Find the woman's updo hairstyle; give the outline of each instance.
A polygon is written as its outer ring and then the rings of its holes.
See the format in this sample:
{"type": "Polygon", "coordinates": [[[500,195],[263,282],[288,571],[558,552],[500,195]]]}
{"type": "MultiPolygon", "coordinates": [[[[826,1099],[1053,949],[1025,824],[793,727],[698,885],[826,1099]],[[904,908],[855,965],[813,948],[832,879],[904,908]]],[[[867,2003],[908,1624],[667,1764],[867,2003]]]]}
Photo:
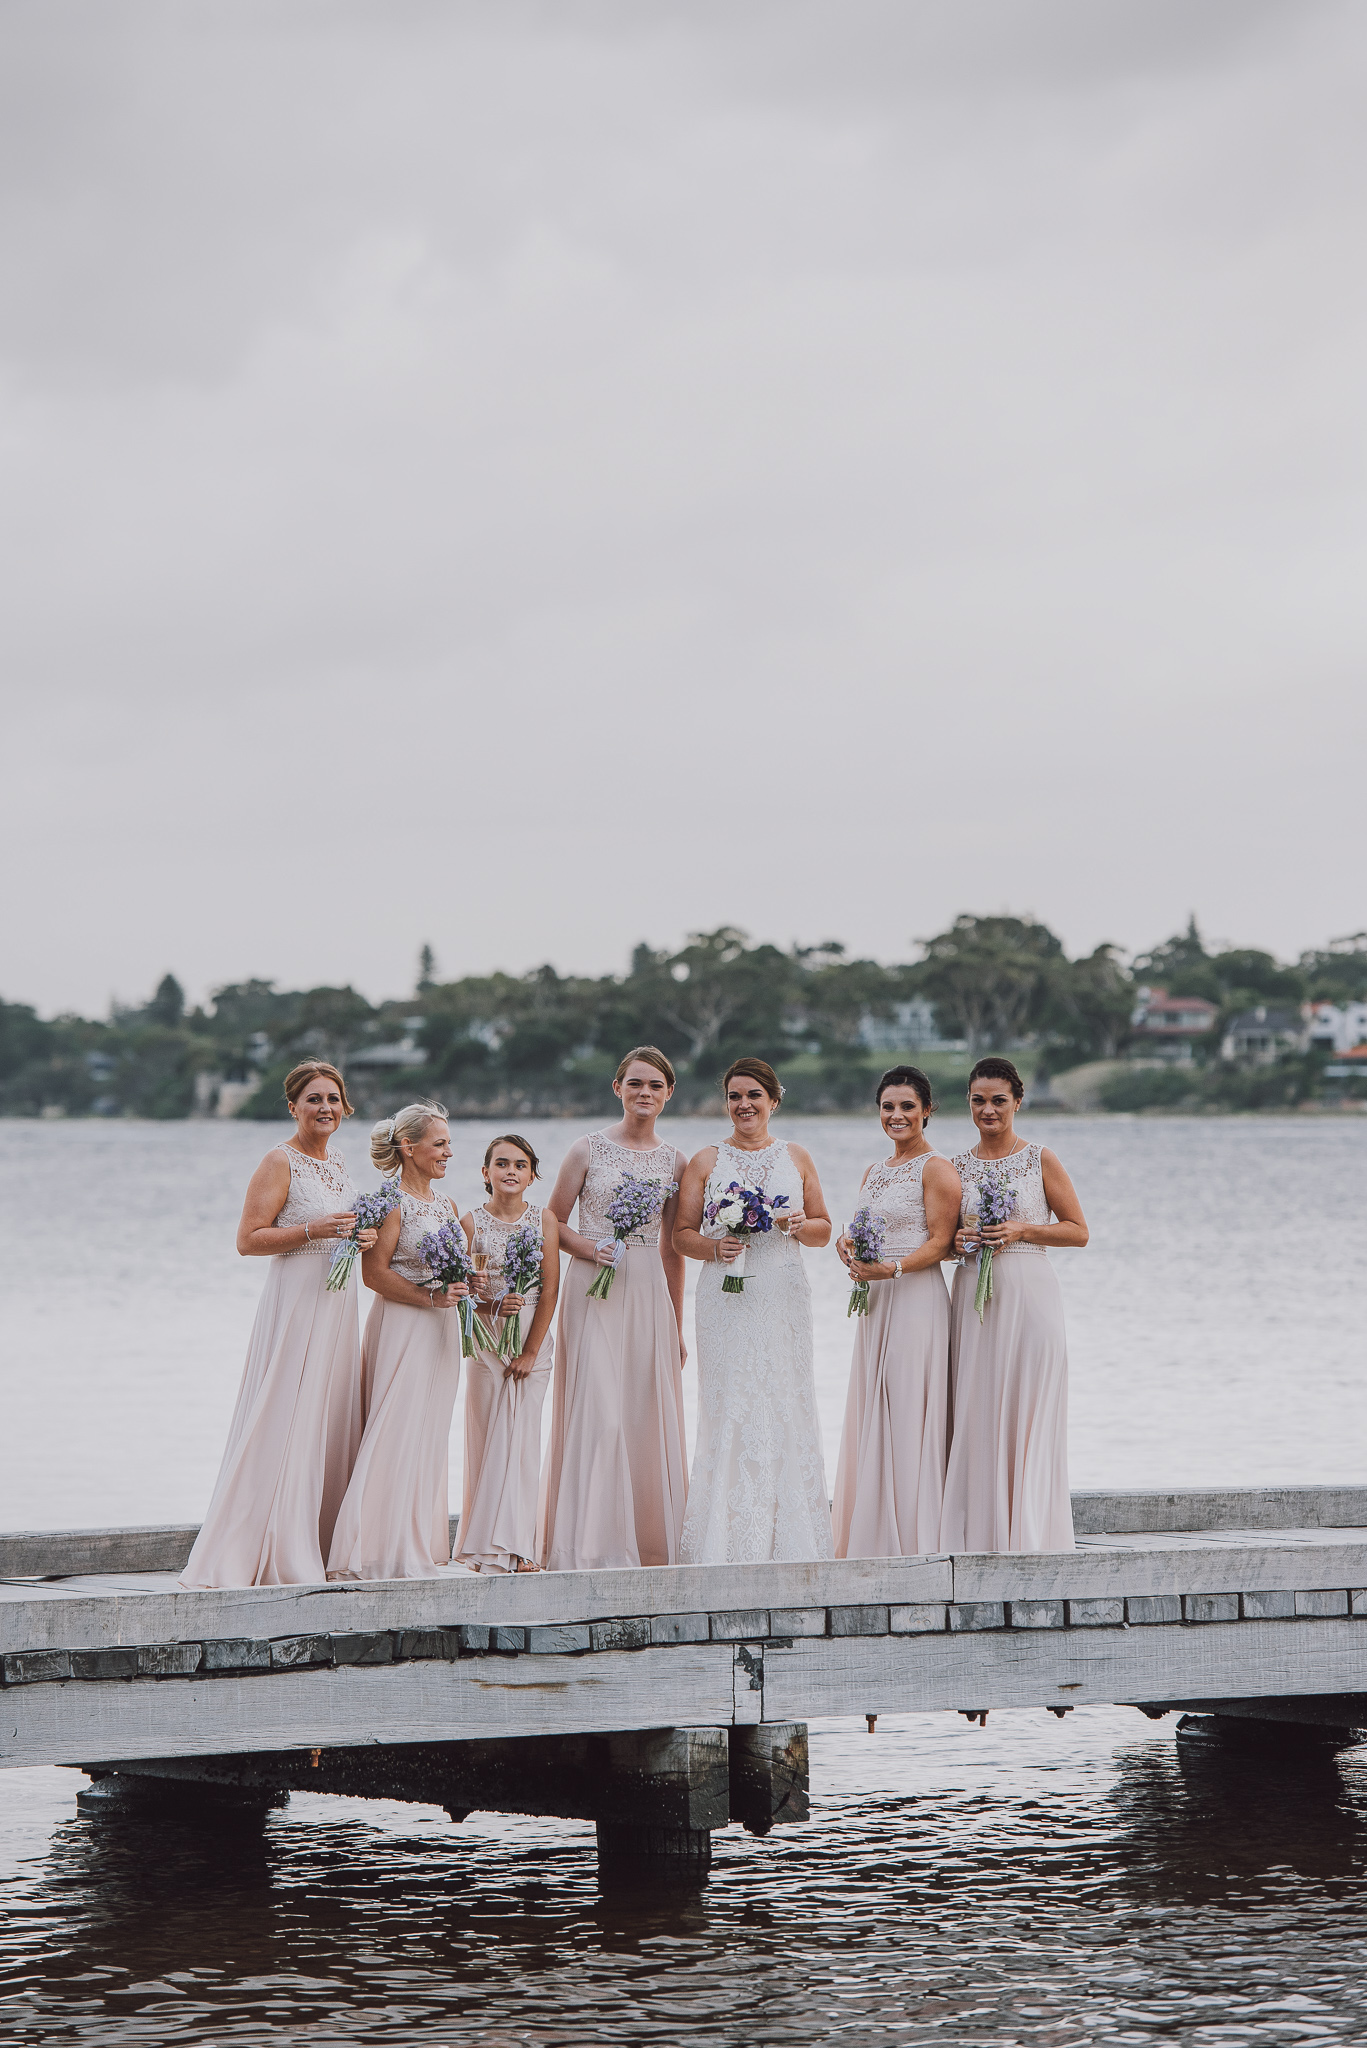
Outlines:
{"type": "Polygon", "coordinates": [[[614,1077],[616,1084],[621,1084],[631,1064],[638,1060],[656,1068],[664,1077],[671,1091],[676,1083],[675,1069],[665,1054],[652,1045],[637,1045],[621,1061],[614,1077]]]}
{"type": "Polygon", "coordinates": [[[540,1178],[539,1159],[532,1146],[522,1137],[515,1133],[504,1133],[492,1139],[487,1146],[482,1165],[482,1175],[486,1191],[492,1193],[489,1171],[490,1162],[496,1147],[500,1145],[508,1145],[522,1152],[530,1162],[532,1180],[540,1178]]]}
{"type": "Polygon", "coordinates": [[[423,1137],[430,1124],[437,1119],[445,1119],[448,1113],[444,1106],[430,1101],[408,1104],[391,1117],[377,1122],[372,1128],[370,1136],[370,1154],[373,1164],[384,1174],[391,1174],[400,1170],[403,1164],[401,1141],[416,1143],[423,1137]]]}
{"type": "Polygon", "coordinates": [[[967,1085],[970,1091],[974,1081],[980,1078],[1007,1081],[1017,1105],[1023,1100],[1025,1090],[1023,1081],[1015,1065],[1004,1057],[990,1056],[977,1061],[971,1071],[967,1085]]]}
{"type": "Polygon", "coordinates": [[[878,1083],[875,1095],[876,1105],[881,1109],[882,1093],[891,1086],[910,1087],[916,1094],[922,1106],[924,1123],[929,1123],[937,1106],[933,1099],[932,1085],[927,1075],[919,1068],[912,1065],[900,1065],[886,1071],[878,1083]]]}
{"type": "Polygon", "coordinates": [[[329,1062],[313,1060],[296,1065],[288,1074],[283,1084],[286,1101],[291,1106],[295,1104],[305,1088],[314,1078],[324,1077],[336,1083],[341,1099],[343,1116],[348,1117],[355,1113],[347,1095],[344,1079],[338,1068],[329,1062]]]}
{"type": "Polygon", "coordinates": [[[776,1106],[781,1102],[784,1091],[772,1066],[763,1060],[749,1057],[743,1057],[733,1062],[722,1077],[723,1096],[727,1094],[731,1079],[741,1076],[758,1080],[776,1106]]]}

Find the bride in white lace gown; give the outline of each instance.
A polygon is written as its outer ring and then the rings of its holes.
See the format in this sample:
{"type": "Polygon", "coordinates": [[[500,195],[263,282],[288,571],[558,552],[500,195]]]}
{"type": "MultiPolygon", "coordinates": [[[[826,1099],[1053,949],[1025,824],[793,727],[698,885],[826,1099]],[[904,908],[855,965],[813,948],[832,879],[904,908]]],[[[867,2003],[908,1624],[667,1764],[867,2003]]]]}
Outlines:
{"type": "Polygon", "coordinates": [[[695,1298],[699,1382],[698,1432],[680,1548],[682,1563],[826,1559],[834,1552],[815,1391],[811,1297],[799,1247],[819,1248],[830,1242],[831,1226],[814,1164],[804,1148],[769,1139],[768,1122],[782,1094],[772,1068],[756,1059],[735,1062],[723,1080],[733,1136],[696,1154],[683,1178],[675,1248],[705,1262],[695,1298]],[[788,1200],[787,1227],[742,1242],[705,1223],[704,1206],[733,1180],[788,1200]],[[744,1291],[722,1293],[723,1278],[744,1249],[744,1291]]]}

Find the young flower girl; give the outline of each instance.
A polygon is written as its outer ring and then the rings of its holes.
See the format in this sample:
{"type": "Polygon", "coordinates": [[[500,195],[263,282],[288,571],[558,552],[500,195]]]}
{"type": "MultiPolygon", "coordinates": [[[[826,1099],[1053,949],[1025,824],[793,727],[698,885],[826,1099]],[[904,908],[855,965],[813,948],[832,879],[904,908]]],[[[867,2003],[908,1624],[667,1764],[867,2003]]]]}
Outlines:
{"type": "Polygon", "coordinates": [[[461,1220],[477,1264],[488,1261],[475,1277],[481,1320],[497,1336],[497,1349],[481,1345],[467,1363],[463,1500],[456,1559],[476,1570],[499,1572],[539,1570],[535,1560],[542,1409],[552,1370],[553,1341],[551,1328],[559,1286],[559,1229],[555,1215],[525,1198],[540,1170],[532,1145],[514,1133],[492,1140],[484,1157],[485,1202],[461,1220]],[[539,1240],[540,1283],[523,1294],[501,1291],[509,1249],[527,1248],[528,1239],[539,1240]]]}

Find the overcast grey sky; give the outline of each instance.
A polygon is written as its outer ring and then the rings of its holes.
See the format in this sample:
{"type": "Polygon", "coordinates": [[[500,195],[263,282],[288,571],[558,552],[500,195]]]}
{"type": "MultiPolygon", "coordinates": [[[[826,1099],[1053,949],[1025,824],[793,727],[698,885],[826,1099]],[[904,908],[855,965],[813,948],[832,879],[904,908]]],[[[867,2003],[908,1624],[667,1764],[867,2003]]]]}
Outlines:
{"type": "Polygon", "coordinates": [[[425,939],[445,971],[621,968],[632,945],[730,921],[782,944],[830,938],[890,960],[963,909],[1035,912],[1075,947],[1152,944],[1197,910],[1213,934],[1290,953],[1367,924],[1363,839],[1366,10],[1345,0],[369,0],[8,1],[0,20],[0,483],[6,919],[0,993],[50,1009],[140,997],[171,967],[194,993],[248,974],[401,993],[425,939]]]}

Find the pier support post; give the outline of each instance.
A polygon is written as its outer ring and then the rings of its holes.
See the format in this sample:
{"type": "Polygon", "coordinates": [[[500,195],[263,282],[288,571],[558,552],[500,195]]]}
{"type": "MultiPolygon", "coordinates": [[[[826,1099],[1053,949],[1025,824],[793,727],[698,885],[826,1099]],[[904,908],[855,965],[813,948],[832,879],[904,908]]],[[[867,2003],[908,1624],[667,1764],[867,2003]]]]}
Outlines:
{"type": "Polygon", "coordinates": [[[725,1728],[673,1728],[615,1734],[607,1738],[606,1769],[597,1802],[596,1829],[600,1866],[605,1873],[644,1867],[666,1874],[691,1875],[705,1873],[711,1862],[711,1829],[726,1825],[731,1816],[728,1732],[725,1728]]]}
{"type": "Polygon", "coordinates": [[[741,1822],[750,1833],[763,1837],[777,1823],[801,1822],[809,1818],[809,1757],[807,1724],[792,1721],[733,1726],[729,1731],[730,1817],[741,1822]]]}

